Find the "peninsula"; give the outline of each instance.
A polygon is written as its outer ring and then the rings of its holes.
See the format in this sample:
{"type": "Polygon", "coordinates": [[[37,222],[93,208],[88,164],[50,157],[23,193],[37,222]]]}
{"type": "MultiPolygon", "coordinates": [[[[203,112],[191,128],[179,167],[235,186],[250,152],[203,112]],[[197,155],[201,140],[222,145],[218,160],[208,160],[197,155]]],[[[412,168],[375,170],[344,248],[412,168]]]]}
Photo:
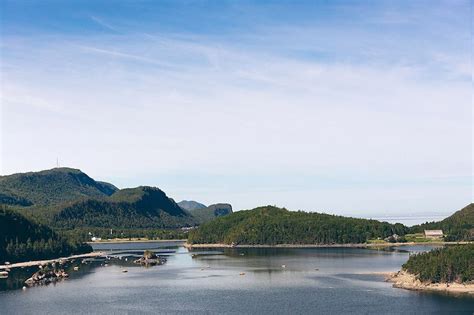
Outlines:
{"type": "Polygon", "coordinates": [[[388,281],[393,282],[395,287],[412,290],[435,291],[440,291],[450,293],[462,293],[474,295],[474,244],[471,243],[466,245],[450,246],[411,256],[399,272],[389,275],[388,281]]]}

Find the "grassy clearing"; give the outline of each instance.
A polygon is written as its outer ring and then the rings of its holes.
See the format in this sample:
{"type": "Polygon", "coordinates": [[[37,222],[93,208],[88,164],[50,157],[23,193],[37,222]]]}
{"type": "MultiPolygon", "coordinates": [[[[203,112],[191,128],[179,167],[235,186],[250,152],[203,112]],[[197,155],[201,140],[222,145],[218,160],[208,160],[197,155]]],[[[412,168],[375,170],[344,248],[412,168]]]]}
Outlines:
{"type": "Polygon", "coordinates": [[[406,238],[407,242],[424,243],[436,242],[443,241],[443,239],[436,239],[426,238],[423,233],[416,233],[414,234],[406,234],[405,236],[405,240],[406,238]]]}

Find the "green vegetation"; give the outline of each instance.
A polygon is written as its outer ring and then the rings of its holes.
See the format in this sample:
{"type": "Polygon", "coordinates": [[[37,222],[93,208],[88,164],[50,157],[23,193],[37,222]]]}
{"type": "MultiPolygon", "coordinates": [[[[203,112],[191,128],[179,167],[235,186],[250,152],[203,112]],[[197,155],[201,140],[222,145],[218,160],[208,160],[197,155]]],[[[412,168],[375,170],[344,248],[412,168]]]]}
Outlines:
{"type": "Polygon", "coordinates": [[[57,168],[45,171],[15,174],[7,176],[0,176],[0,204],[8,205],[28,218],[83,240],[83,235],[68,232],[75,229],[110,228],[123,230],[125,234],[142,237],[152,236],[158,238],[164,235],[176,234],[176,228],[193,226],[212,219],[216,216],[227,213],[225,209],[216,209],[212,206],[208,207],[193,201],[191,206],[204,209],[198,209],[195,216],[184,210],[162,191],[153,187],[141,187],[119,190],[111,184],[94,180],[79,170],[68,168],[57,168]]]}
{"type": "Polygon", "coordinates": [[[5,176],[0,176],[0,202],[4,204],[23,206],[48,206],[86,198],[97,198],[109,196],[118,189],[114,186],[107,183],[97,182],[79,170],[68,168],[56,168],[39,172],[22,173],[5,176]]]}
{"type": "Polygon", "coordinates": [[[192,210],[187,211],[196,219],[198,223],[203,223],[208,222],[218,217],[225,216],[232,213],[232,207],[230,204],[221,203],[217,204],[214,204],[204,208],[200,208],[192,210]]]}
{"type": "Polygon", "coordinates": [[[68,237],[68,239],[73,239],[82,242],[90,241],[92,236],[102,238],[102,240],[113,239],[117,238],[121,239],[144,238],[151,240],[187,239],[188,232],[180,229],[122,229],[124,228],[116,229],[112,229],[112,235],[110,232],[110,228],[105,228],[85,227],[71,230],[58,230],[59,233],[68,237]]]}
{"type": "Polygon", "coordinates": [[[33,222],[27,219],[20,214],[8,209],[4,206],[0,208],[0,263],[7,261],[14,262],[30,260],[48,259],[75,254],[90,252],[93,249],[88,245],[71,241],[57,234],[47,227],[33,222]]]}
{"type": "Polygon", "coordinates": [[[366,243],[371,244],[384,244],[388,243],[384,240],[380,239],[371,239],[366,241],[368,242],[366,243]]]}
{"type": "Polygon", "coordinates": [[[415,275],[420,281],[428,281],[432,283],[444,283],[455,282],[460,283],[474,281],[474,244],[450,246],[424,253],[412,255],[402,267],[405,270],[415,275]]]}
{"type": "Polygon", "coordinates": [[[68,206],[61,210],[53,216],[51,223],[52,227],[63,229],[70,229],[92,227],[137,229],[142,228],[146,229],[153,228],[174,228],[193,225],[197,222],[194,218],[182,209],[171,199],[166,196],[165,193],[157,188],[149,187],[140,187],[132,189],[126,189],[118,191],[106,200],[92,200],[80,201],[68,206]]]}
{"type": "Polygon", "coordinates": [[[294,212],[271,206],[267,206],[251,210],[235,212],[227,216],[218,218],[202,225],[197,229],[189,232],[188,243],[199,243],[206,244],[210,243],[241,244],[332,244],[365,243],[370,239],[383,238],[396,234],[403,235],[407,232],[408,228],[401,224],[391,224],[374,220],[359,219],[318,213],[294,212]]]}
{"type": "Polygon", "coordinates": [[[472,203],[464,208],[456,212],[449,217],[439,222],[432,222],[421,224],[422,225],[413,226],[410,230],[411,233],[421,233],[425,230],[442,229],[445,235],[446,235],[445,240],[448,241],[474,241],[474,204],[472,203]]]}
{"type": "MultiPolygon", "coordinates": [[[[398,234],[401,238],[391,238],[395,241],[403,240],[419,242],[428,241],[420,234],[425,229],[442,229],[447,235],[446,240],[474,240],[474,205],[470,205],[442,221],[423,224],[409,229],[401,224],[394,225],[384,222],[343,217],[317,213],[292,212],[274,207],[265,207],[233,213],[230,204],[219,204],[208,206],[192,201],[183,201],[178,205],[161,190],[153,187],[141,187],[119,190],[112,184],[96,181],[79,170],[67,168],[57,168],[52,170],[0,176],[0,204],[8,205],[28,218],[53,228],[61,234],[78,242],[86,240],[92,235],[103,238],[128,238],[145,237],[150,239],[183,238],[188,234],[179,228],[201,225],[199,229],[190,231],[188,241],[196,243],[277,244],[289,243],[294,244],[331,244],[376,242],[371,240],[390,238],[394,234],[398,234]],[[114,235],[110,236],[110,229],[114,229],[114,235]]],[[[15,239],[9,239],[9,243],[17,243],[15,239]]],[[[20,239],[16,247],[21,248],[20,239]]]]}
{"type": "Polygon", "coordinates": [[[428,238],[425,237],[423,233],[415,233],[413,234],[407,234],[404,236],[407,242],[424,243],[435,242],[439,242],[440,240],[428,238]]]}

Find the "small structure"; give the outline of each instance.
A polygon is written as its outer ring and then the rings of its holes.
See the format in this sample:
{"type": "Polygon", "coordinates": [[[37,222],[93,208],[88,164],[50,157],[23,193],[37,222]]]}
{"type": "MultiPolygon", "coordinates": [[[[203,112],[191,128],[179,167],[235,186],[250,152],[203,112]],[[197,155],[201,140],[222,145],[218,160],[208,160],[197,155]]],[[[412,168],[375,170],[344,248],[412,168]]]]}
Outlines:
{"type": "Polygon", "coordinates": [[[392,243],[395,243],[399,241],[400,240],[400,236],[396,234],[394,234],[384,239],[384,241],[392,243]]]}
{"type": "Polygon", "coordinates": [[[439,239],[443,238],[443,231],[441,230],[424,230],[425,239],[426,238],[435,239],[439,239]]]}

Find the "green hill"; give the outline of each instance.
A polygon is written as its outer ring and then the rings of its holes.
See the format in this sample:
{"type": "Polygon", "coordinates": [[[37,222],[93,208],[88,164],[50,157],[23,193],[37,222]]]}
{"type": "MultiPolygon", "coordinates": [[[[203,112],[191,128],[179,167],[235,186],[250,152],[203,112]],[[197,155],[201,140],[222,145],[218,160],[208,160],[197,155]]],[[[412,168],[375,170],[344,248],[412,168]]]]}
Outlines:
{"type": "Polygon", "coordinates": [[[168,198],[164,192],[157,188],[144,186],[136,188],[119,190],[110,197],[99,200],[90,199],[76,202],[63,208],[54,215],[51,223],[53,227],[64,229],[71,229],[88,227],[121,228],[135,229],[140,228],[173,228],[192,225],[196,223],[195,219],[185,211],[178,206],[172,199],[168,198]]]}
{"type": "Polygon", "coordinates": [[[7,261],[13,262],[54,258],[76,254],[85,253],[93,250],[88,244],[82,244],[70,241],[60,236],[47,227],[29,220],[20,214],[7,209],[4,206],[0,208],[0,263],[7,261]]]}
{"type": "Polygon", "coordinates": [[[194,225],[201,222],[182,209],[162,191],[157,188],[149,187],[142,187],[118,190],[114,185],[104,182],[96,181],[80,170],[68,168],[57,168],[38,172],[21,173],[0,177],[0,204],[8,205],[29,218],[55,228],[66,230],[94,227],[107,229],[112,228],[134,229],[173,228],[194,225]]]}
{"type": "Polygon", "coordinates": [[[240,244],[330,244],[363,243],[378,237],[384,238],[394,234],[403,235],[407,232],[408,228],[401,224],[391,224],[374,220],[359,219],[325,214],[318,213],[294,212],[271,206],[267,206],[249,210],[236,212],[201,225],[198,229],[191,231],[188,238],[188,243],[198,243],[207,244],[211,243],[240,244]]]}
{"type": "Polygon", "coordinates": [[[70,168],[57,168],[38,172],[21,173],[5,176],[0,176],[0,204],[11,206],[29,218],[62,230],[67,230],[93,227],[106,229],[117,228],[132,230],[141,229],[174,228],[191,226],[205,222],[232,211],[230,205],[221,204],[208,207],[193,201],[182,201],[181,207],[177,204],[158,188],[148,187],[140,187],[119,190],[112,184],[94,180],[86,174],[79,170],[70,168]]]}
{"type": "Polygon", "coordinates": [[[433,250],[429,252],[413,255],[411,255],[407,262],[401,267],[405,270],[414,275],[420,280],[435,283],[445,283],[456,282],[460,283],[474,281],[474,244],[468,244],[466,245],[450,246],[443,248],[433,250]]]}
{"type": "Polygon", "coordinates": [[[56,168],[54,169],[37,172],[21,173],[4,176],[0,176],[0,203],[18,206],[35,206],[40,207],[56,205],[66,202],[88,198],[98,198],[112,195],[118,189],[110,183],[97,182],[84,173],[77,169],[65,168],[56,168]]]}
{"type": "Polygon", "coordinates": [[[414,226],[410,229],[412,233],[421,233],[425,230],[442,229],[445,235],[446,235],[445,240],[450,241],[458,241],[463,240],[470,241],[474,241],[474,204],[472,203],[456,212],[449,217],[441,221],[437,222],[429,222],[419,225],[414,226]]]}
{"type": "Polygon", "coordinates": [[[229,214],[233,213],[231,204],[221,203],[217,203],[219,204],[214,204],[207,207],[188,211],[199,223],[203,223],[208,222],[215,219],[215,218],[225,216],[229,214]]]}

